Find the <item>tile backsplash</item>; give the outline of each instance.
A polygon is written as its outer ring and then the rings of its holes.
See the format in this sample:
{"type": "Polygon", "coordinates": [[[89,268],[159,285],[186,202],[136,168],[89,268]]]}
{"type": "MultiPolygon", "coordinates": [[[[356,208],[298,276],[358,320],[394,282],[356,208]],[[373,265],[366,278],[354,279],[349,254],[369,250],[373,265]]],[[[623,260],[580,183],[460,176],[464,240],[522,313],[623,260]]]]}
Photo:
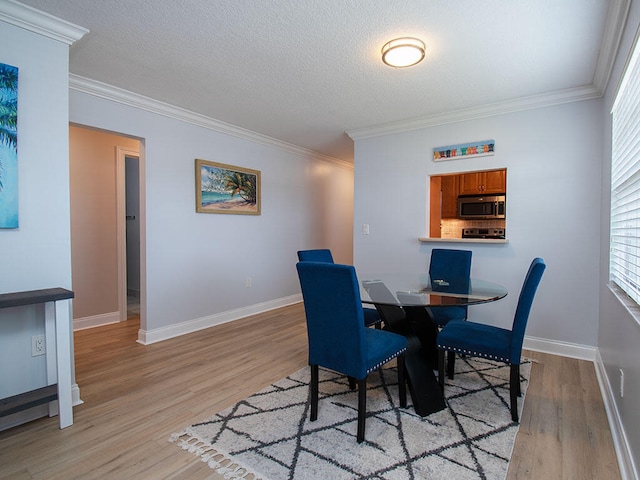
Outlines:
{"type": "Polygon", "coordinates": [[[504,219],[488,220],[462,220],[454,218],[445,218],[441,220],[441,238],[461,238],[463,228],[506,228],[506,222],[504,219]]]}

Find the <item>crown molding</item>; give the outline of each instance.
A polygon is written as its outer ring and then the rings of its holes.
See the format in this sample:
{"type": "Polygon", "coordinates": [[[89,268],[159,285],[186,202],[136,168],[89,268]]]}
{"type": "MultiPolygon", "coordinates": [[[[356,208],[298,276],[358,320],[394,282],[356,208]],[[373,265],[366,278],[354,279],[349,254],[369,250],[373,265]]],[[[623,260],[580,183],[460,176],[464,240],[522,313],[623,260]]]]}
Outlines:
{"type": "Polygon", "coordinates": [[[610,2],[608,10],[606,23],[593,81],[593,84],[603,95],[607,87],[612,71],[614,63],[620,44],[630,7],[631,0],[616,0],[610,2]]]}
{"type": "Polygon", "coordinates": [[[289,152],[298,155],[330,163],[342,168],[353,170],[353,164],[333,157],[329,156],[255,132],[227,123],[178,107],[141,95],[91,79],[72,74],[70,74],[69,87],[70,89],[160,115],[236,137],[289,152]]]}
{"type": "Polygon", "coordinates": [[[0,21],[16,26],[70,45],[83,37],[89,30],[53,16],[36,9],[13,0],[3,0],[0,4],[0,21]]]}
{"type": "Polygon", "coordinates": [[[354,140],[408,131],[488,117],[560,104],[598,98],[602,97],[602,93],[593,86],[584,86],[545,94],[537,95],[465,109],[442,113],[386,124],[347,131],[346,133],[354,140]]]}

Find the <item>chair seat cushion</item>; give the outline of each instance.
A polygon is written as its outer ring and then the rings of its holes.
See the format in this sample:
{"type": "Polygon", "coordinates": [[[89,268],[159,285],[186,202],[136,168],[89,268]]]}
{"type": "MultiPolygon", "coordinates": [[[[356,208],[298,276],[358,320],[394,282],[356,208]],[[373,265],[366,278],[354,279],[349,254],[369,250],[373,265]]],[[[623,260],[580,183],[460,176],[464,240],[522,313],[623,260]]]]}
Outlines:
{"type": "Polygon", "coordinates": [[[369,373],[378,369],[383,365],[406,350],[407,342],[406,338],[401,335],[386,331],[377,329],[365,329],[365,341],[367,345],[366,355],[367,355],[366,363],[368,366],[366,372],[361,372],[363,375],[355,377],[360,379],[365,377],[369,373]]]}
{"type": "Polygon", "coordinates": [[[442,350],[447,350],[462,354],[487,358],[511,363],[510,362],[511,331],[499,327],[462,320],[452,320],[440,331],[437,337],[437,347],[442,350]]]}

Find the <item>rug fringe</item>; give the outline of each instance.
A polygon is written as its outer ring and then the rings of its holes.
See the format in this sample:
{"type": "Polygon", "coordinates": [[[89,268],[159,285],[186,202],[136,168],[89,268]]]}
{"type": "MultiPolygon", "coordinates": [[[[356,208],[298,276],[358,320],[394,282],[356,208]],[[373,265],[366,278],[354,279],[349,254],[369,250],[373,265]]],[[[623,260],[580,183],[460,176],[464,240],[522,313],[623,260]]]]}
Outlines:
{"type": "Polygon", "coordinates": [[[212,469],[227,479],[247,479],[249,475],[253,475],[253,480],[263,480],[261,476],[231,459],[229,455],[219,451],[214,448],[208,443],[203,441],[186,431],[178,433],[174,433],[169,437],[169,442],[173,443],[177,442],[179,447],[196,455],[212,469]]]}

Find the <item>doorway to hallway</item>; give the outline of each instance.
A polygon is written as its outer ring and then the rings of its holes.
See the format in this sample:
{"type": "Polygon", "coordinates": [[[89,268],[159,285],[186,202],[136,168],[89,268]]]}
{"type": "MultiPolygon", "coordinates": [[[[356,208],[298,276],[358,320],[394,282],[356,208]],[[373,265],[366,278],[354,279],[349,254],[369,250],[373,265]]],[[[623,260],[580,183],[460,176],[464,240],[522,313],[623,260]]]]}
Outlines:
{"type": "Polygon", "coordinates": [[[70,130],[70,185],[71,207],[72,283],[76,295],[74,301],[74,330],[124,321],[133,315],[139,315],[144,301],[144,281],[141,277],[141,251],[144,247],[141,237],[145,213],[141,205],[142,161],[140,140],[109,132],[71,125],[70,130]]]}

